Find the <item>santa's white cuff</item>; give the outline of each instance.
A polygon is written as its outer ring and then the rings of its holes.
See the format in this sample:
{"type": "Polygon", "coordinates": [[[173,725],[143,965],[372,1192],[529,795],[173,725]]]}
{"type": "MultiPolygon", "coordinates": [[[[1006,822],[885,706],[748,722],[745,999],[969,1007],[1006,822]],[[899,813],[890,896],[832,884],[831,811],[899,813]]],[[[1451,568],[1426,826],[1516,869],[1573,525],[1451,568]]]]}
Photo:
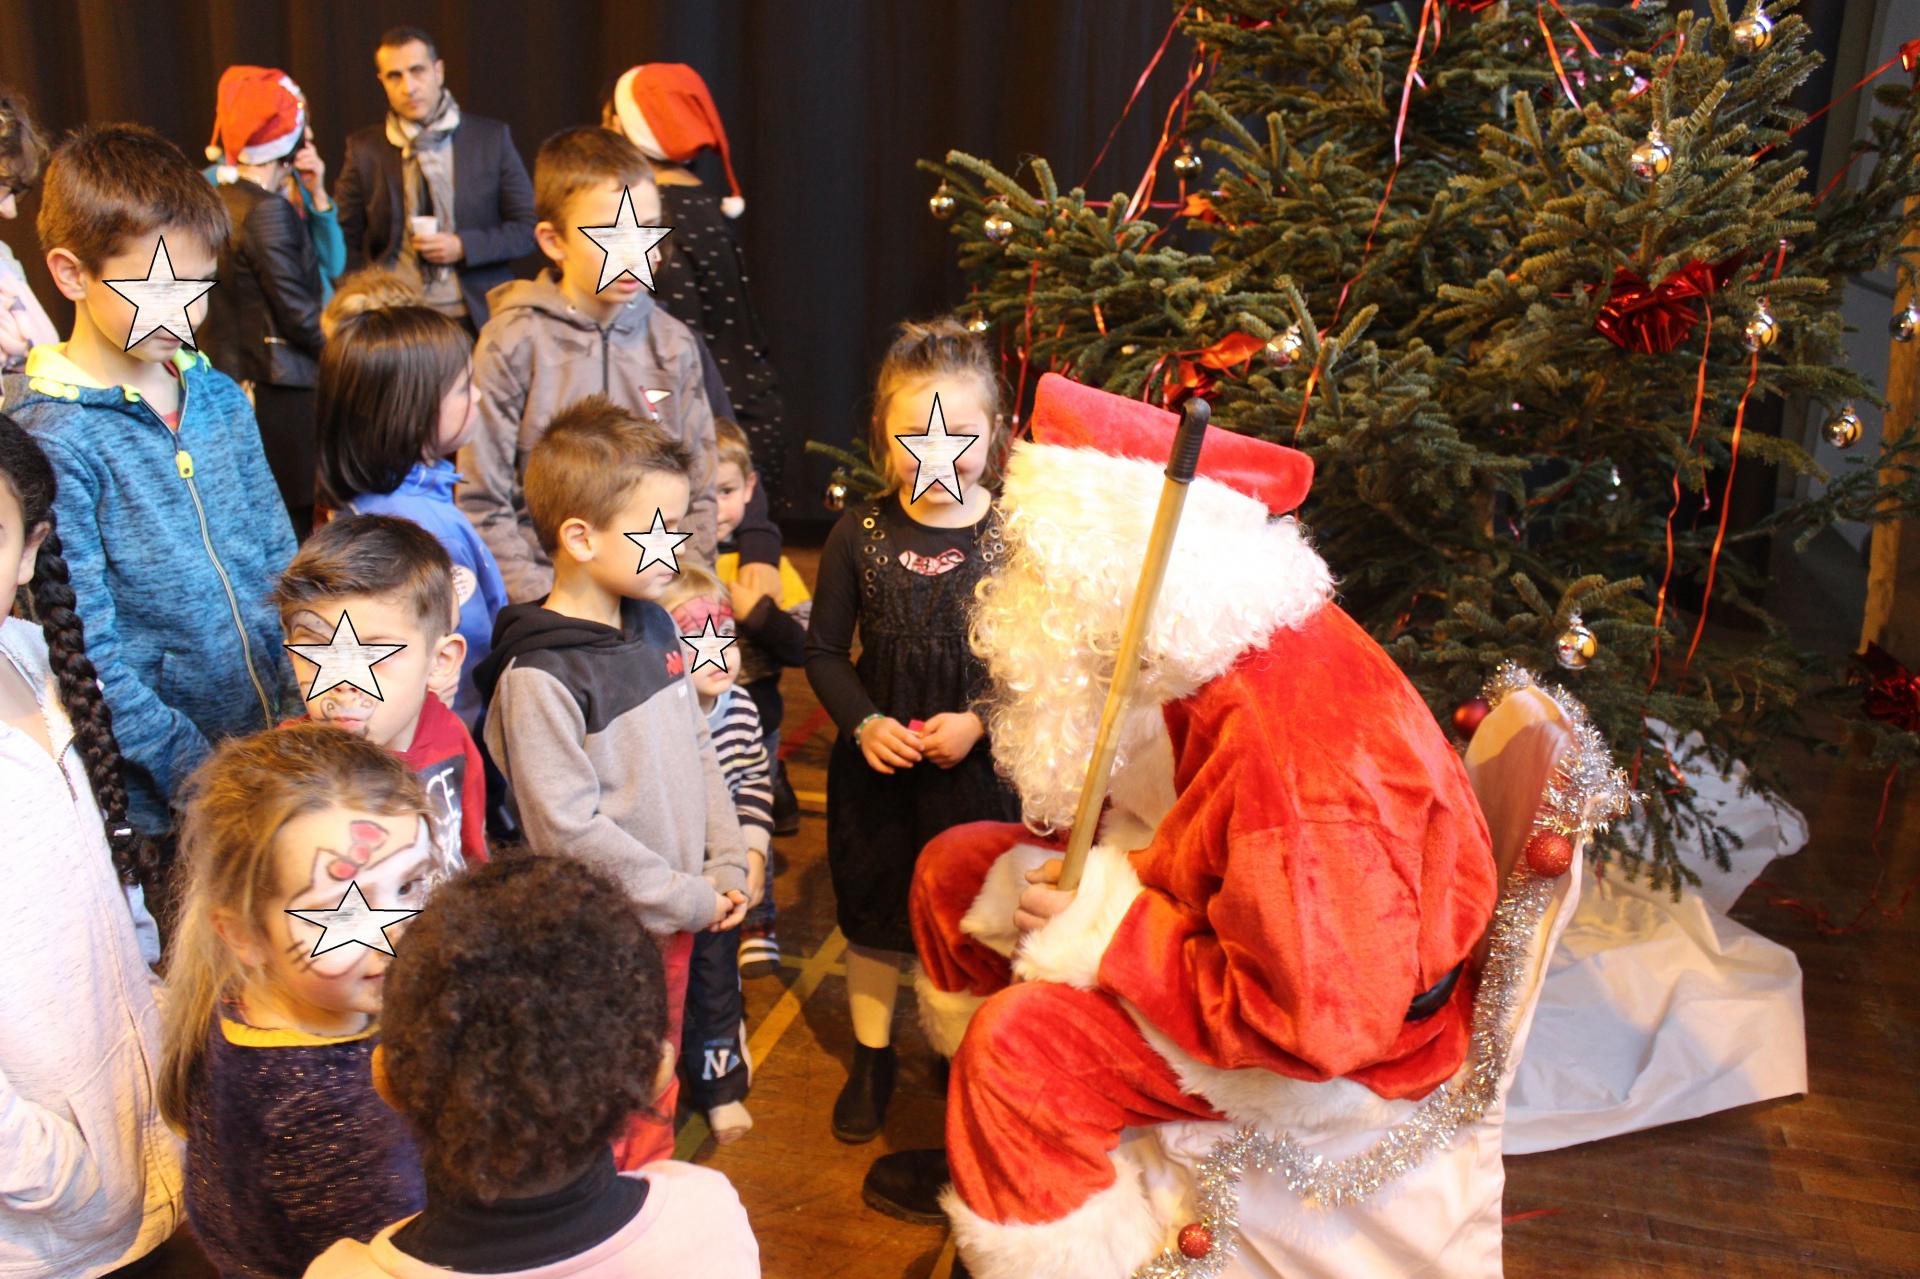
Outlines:
{"type": "Polygon", "coordinates": [[[1073,904],[1041,928],[1026,934],[1013,959],[1013,972],[1018,979],[1055,981],[1082,989],[1094,989],[1104,953],[1143,888],[1126,852],[1107,844],[1092,847],[1073,904]]]}

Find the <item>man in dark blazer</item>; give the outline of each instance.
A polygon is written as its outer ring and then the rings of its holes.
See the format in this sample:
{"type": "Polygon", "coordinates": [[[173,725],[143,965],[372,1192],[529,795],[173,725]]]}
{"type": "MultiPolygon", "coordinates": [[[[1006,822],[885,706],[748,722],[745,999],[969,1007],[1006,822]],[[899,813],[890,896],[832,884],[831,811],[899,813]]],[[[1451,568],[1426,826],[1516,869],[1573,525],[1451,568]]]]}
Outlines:
{"type": "Polygon", "coordinates": [[[445,66],[430,35],[415,27],[396,27],[382,36],[375,63],[390,106],[386,122],[352,133],[335,196],[350,269],[377,262],[419,277],[429,304],[464,321],[476,332],[488,319],[486,293],[512,277],[511,262],[534,251],[535,210],[531,182],[505,123],[464,114],[445,87],[445,66]]]}

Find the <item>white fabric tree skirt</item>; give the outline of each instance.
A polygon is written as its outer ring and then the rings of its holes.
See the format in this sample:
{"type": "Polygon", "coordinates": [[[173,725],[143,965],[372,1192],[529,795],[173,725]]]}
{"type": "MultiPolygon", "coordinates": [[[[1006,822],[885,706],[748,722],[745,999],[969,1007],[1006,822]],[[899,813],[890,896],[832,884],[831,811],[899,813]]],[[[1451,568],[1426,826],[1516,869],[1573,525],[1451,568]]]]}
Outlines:
{"type": "Polygon", "coordinates": [[[1513,1155],[1562,1148],[1806,1091],[1806,1058],[1800,970],[1794,953],[1728,918],[1725,912],[1774,858],[1796,853],[1807,842],[1806,820],[1794,807],[1741,792],[1746,770],[1737,764],[1731,778],[1687,770],[1703,801],[1746,841],[1723,872],[1701,852],[1686,860],[1703,882],[1678,899],[1618,874],[1585,872],[1579,904],[1553,957],[1527,1046],[1508,1100],[1504,1149],[1513,1155]]]}

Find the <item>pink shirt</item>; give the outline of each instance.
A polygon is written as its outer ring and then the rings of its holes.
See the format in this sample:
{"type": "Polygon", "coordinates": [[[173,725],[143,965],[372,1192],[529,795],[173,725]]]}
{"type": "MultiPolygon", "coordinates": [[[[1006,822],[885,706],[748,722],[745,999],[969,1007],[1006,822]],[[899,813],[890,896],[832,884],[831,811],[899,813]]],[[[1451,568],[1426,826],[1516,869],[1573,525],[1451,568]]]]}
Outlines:
{"type": "MultiPolygon", "coordinates": [[[[661,1161],[626,1176],[645,1178],[649,1188],[640,1212],[615,1235],[572,1259],[530,1269],[491,1275],[483,1279],[656,1279],[663,1275],[698,1274],[703,1279],[760,1279],[758,1247],[745,1212],[730,1182],[718,1171],[676,1161],[661,1161]]],[[[395,1249],[390,1238],[406,1221],[385,1227],[367,1244],[343,1238],[310,1264],[304,1279],[467,1279],[468,1272],[452,1271],[416,1260],[395,1249]]]]}

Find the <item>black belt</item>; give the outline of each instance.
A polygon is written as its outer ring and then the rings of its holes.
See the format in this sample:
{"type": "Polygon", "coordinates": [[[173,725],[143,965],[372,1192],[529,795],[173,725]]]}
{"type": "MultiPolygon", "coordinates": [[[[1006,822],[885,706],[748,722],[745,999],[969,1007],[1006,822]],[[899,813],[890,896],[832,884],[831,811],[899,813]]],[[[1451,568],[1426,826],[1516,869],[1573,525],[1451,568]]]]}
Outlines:
{"type": "Polygon", "coordinates": [[[1440,1011],[1449,1000],[1464,968],[1464,960],[1452,969],[1434,986],[1414,998],[1405,1019],[1409,1023],[1425,1020],[1440,1011]]]}

